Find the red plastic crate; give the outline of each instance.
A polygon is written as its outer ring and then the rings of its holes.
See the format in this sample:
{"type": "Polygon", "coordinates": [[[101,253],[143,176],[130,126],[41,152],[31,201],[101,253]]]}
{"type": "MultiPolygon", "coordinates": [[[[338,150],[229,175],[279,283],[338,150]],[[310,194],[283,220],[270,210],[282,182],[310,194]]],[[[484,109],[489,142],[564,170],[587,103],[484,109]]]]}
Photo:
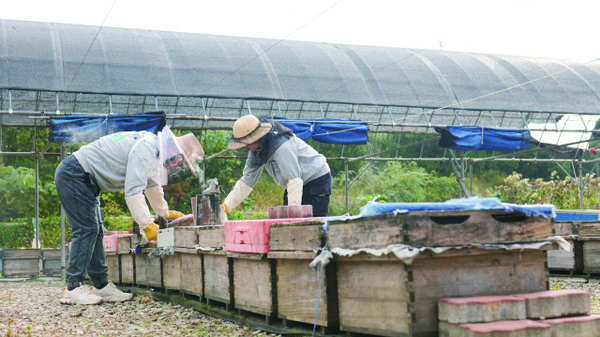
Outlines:
{"type": "Polygon", "coordinates": [[[253,220],[226,221],[224,225],[225,250],[230,252],[251,253],[265,253],[269,252],[269,231],[270,225],[274,223],[291,222],[298,222],[310,220],[312,218],[289,218],[287,219],[275,219],[253,220]]]}
{"type": "Polygon", "coordinates": [[[105,252],[116,252],[118,247],[118,242],[117,238],[122,237],[131,236],[134,234],[117,234],[119,235],[115,235],[105,236],[103,237],[103,241],[105,252]]]}

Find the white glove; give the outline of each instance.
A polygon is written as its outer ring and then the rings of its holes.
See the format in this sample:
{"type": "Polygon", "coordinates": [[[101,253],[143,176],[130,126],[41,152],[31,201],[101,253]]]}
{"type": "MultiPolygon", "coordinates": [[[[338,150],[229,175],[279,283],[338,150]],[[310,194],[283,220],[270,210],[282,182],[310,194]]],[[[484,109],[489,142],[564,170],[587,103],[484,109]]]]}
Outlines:
{"type": "Polygon", "coordinates": [[[154,222],[154,220],[151,216],[144,195],[140,193],[136,195],[125,198],[126,203],[134,219],[139,226],[141,231],[145,228],[150,224],[154,222]]]}
{"type": "Polygon", "coordinates": [[[289,180],[287,185],[288,199],[288,206],[296,206],[301,205],[303,189],[303,182],[301,178],[294,178],[289,180]]]}
{"type": "Polygon", "coordinates": [[[245,199],[246,199],[253,189],[246,184],[239,180],[238,180],[233,189],[227,196],[222,204],[225,208],[224,212],[227,213],[232,210],[236,207],[245,199]]]}
{"type": "Polygon", "coordinates": [[[224,225],[228,220],[228,218],[225,212],[225,207],[224,205],[220,205],[219,220],[219,225],[224,225]]]}
{"type": "Polygon", "coordinates": [[[164,194],[163,190],[161,186],[154,186],[156,187],[147,188],[144,192],[153,210],[164,219],[168,219],[169,215],[168,204],[164,198],[164,194]]]}

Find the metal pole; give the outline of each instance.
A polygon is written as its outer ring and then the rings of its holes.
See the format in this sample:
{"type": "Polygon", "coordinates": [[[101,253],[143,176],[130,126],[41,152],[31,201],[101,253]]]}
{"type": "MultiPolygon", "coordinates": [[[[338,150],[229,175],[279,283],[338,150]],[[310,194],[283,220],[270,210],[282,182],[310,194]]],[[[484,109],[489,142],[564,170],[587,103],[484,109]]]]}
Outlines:
{"type": "Polygon", "coordinates": [[[41,248],[40,243],[39,217],[39,156],[36,152],[36,127],[34,124],[33,141],[33,148],[35,164],[35,215],[34,219],[35,223],[35,248],[41,248]]]}
{"type": "Polygon", "coordinates": [[[580,177],[579,181],[580,203],[580,209],[583,210],[584,208],[584,204],[583,200],[584,196],[583,189],[584,188],[583,183],[583,174],[582,163],[580,160],[579,162],[580,177]]]}
{"type": "Polygon", "coordinates": [[[344,162],[345,166],[345,183],[346,209],[346,214],[349,214],[349,197],[348,178],[348,162],[347,160],[344,162]]]}
{"type": "MultiPolygon", "coordinates": [[[[61,218],[60,222],[61,226],[61,276],[63,281],[66,281],[66,249],[65,226],[65,213],[63,207],[61,203],[61,218]]],[[[66,151],[65,146],[62,142],[60,145],[61,161],[66,157],[66,151]]]]}

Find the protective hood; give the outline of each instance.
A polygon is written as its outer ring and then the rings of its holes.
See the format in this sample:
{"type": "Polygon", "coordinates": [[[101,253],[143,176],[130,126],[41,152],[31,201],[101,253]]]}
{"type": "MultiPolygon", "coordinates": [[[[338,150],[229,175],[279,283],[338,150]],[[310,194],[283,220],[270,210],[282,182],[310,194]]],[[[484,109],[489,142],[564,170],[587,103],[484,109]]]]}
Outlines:
{"type": "Polygon", "coordinates": [[[200,165],[204,154],[202,147],[196,137],[191,133],[177,138],[167,125],[158,133],[159,149],[159,159],[161,163],[158,174],[157,182],[161,185],[174,184],[178,183],[192,176],[198,177],[199,179],[203,179],[203,172],[200,165]]]}

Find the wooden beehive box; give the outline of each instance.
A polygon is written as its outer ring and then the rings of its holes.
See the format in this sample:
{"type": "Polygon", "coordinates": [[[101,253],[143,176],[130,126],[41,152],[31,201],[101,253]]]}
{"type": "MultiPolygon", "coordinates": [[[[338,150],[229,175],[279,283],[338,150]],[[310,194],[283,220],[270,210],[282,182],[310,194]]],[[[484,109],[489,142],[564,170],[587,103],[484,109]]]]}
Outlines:
{"type": "Polygon", "coordinates": [[[40,263],[41,253],[40,249],[4,249],[2,257],[2,275],[5,277],[13,277],[22,276],[26,277],[33,276],[38,276],[40,272],[40,263]]]}
{"type": "Polygon", "coordinates": [[[181,284],[181,254],[177,252],[171,255],[165,255],[162,259],[162,279],[163,285],[165,289],[176,290],[180,290],[181,284]]]}
{"type": "Polygon", "coordinates": [[[132,235],[128,236],[121,236],[117,238],[117,253],[121,254],[134,253],[138,243],[138,235],[132,235]]]}
{"type": "Polygon", "coordinates": [[[311,324],[315,324],[315,313],[318,305],[319,309],[316,319],[316,323],[322,330],[323,335],[338,326],[337,293],[337,287],[335,275],[335,266],[331,264],[318,271],[309,266],[310,262],[315,258],[326,242],[326,233],[323,227],[325,218],[314,218],[310,220],[295,222],[284,222],[272,224],[269,231],[269,249],[268,258],[276,261],[275,265],[277,304],[277,316],[286,321],[300,322],[311,324]]]}
{"type": "Polygon", "coordinates": [[[139,253],[137,254],[133,254],[134,262],[134,271],[135,275],[134,280],[135,284],[139,286],[147,286],[147,280],[146,261],[147,257],[146,254],[139,253]]]}
{"type": "Polygon", "coordinates": [[[577,273],[583,273],[583,242],[577,239],[581,222],[570,222],[554,222],[555,234],[563,237],[566,241],[570,243],[572,247],[572,251],[561,250],[549,250],[547,255],[548,259],[548,267],[550,271],[577,273]]]}
{"type": "Polygon", "coordinates": [[[185,293],[197,296],[201,298],[204,296],[203,289],[204,280],[203,269],[203,255],[197,253],[195,249],[183,248],[175,248],[175,252],[180,254],[181,261],[180,282],[180,290],[185,293]]]}
{"type": "Polygon", "coordinates": [[[541,249],[511,250],[487,250],[475,248],[450,249],[438,255],[430,251],[423,252],[410,264],[406,264],[392,255],[377,257],[365,254],[356,255],[352,257],[336,257],[340,327],[341,331],[387,336],[424,337],[438,337],[437,302],[443,297],[460,297],[525,293],[548,290],[549,278],[546,262],[546,251],[541,249]]]}
{"type": "Polygon", "coordinates": [[[295,222],[282,222],[271,224],[269,231],[269,251],[303,251],[312,252],[320,250],[325,244],[326,240],[326,233],[323,227],[326,218],[315,218],[310,220],[295,222]]]}
{"type": "Polygon", "coordinates": [[[135,254],[135,276],[136,284],[145,286],[163,288],[162,269],[162,259],[159,257],[150,257],[148,254],[155,248],[143,248],[140,253],[135,254]]]}
{"type": "Polygon", "coordinates": [[[128,253],[126,254],[118,254],[120,259],[120,268],[121,283],[130,285],[135,284],[135,253],[128,253]]]}
{"type": "Polygon", "coordinates": [[[224,226],[214,225],[208,226],[202,226],[196,227],[197,243],[199,247],[212,248],[219,249],[223,249],[225,245],[224,232],[224,226]]]}
{"type": "Polygon", "coordinates": [[[329,248],[335,247],[352,249],[367,248],[384,248],[391,244],[404,244],[416,247],[425,247],[467,245],[475,243],[529,242],[542,240],[554,235],[554,226],[550,218],[538,217],[527,217],[518,213],[495,210],[461,210],[459,211],[420,211],[394,214],[390,213],[360,218],[346,221],[338,220],[328,222],[328,236],[329,248]]]}
{"type": "Polygon", "coordinates": [[[277,314],[277,302],[275,265],[275,260],[266,259],[266,254],[252,254],[246,253],[226,252],[227,256],[231,258],[233,270],[233,286],[234,304],[235,308],[262,315],[264,315],[267,323],[277,314]]]}
{"type": "Polygon", "coordinates": [[[329,264],[323,268],[315,269],[309,265],[318,254],[313,252],[299,252],[283,251],[275,252],[271,251],[267,255],[269,260],[275,260],[276,275],[277,315],[280,319],[296,322],[315,324],[321,328],[321,334],[326,334],[336,329],[339,323],[336,272],[334,264],[329,264]],[[314,316],[318,306],[318,314],[314,316]]]}
{"type": "Polygon", "coordinates": [[[114,283],[118,285],[121,281],[120,276],[120,271],[119,254],[118,256],[116,252],[111,252],[109,253],[105,253],[105,260],[108,267],[108,279],[114,283]]]}
{"type": "MultiPolygon", "coordinates": [[[[43,262],[43,274],[49,276],[61,276],[61,249],[41,249],[41,254],[43,262]]],[[[66,258],[66,263],[68,260],[68,255],[66,258]]]]}
{"type": "Polygon", "coordinates": [[[117,253],[120,259],[121,283],[126,284],[135,284],[136,280],[135,279],[136,274],[135,269],[135,250],[137,245],[138,235],[131,235],[129,236],[123,236],[117,238],[117,253]]]}
{"type": "Polygon", "coordinates": [[[213,252],[202,252],[204,277],[204,296],[207,300],[208,305],[212,300],[227,305],[227,310],[234,303],[233,276],[231,261],[225,254],[224,250],[218,250],[213,252]]]}
{"type": "Polygon", "coordinates": [[[595,221],[578,222],[578,232],[577,241],[581,243],[582,247],[583,272],[589,274],[596,274],[600,273],[600,222],[595,221]]]}

